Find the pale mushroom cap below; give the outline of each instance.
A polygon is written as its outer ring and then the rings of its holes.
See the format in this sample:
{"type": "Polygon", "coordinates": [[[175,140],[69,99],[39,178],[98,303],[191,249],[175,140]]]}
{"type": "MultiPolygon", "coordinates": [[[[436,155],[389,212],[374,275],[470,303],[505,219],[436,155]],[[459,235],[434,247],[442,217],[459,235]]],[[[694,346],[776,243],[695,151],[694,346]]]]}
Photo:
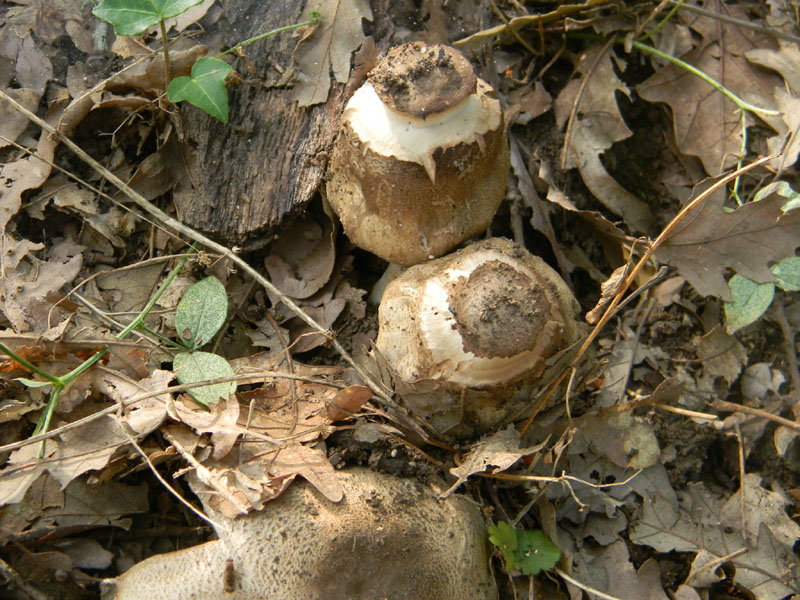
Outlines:
{"type": "Polygon", "coordinates": [[[379,309],[379,329],[376,348],[412,393],[404,395],[413,413],[446,429],[470,418],[484,429],[499,425],[513,408],[504,403],[542,373],[549,358],[576,342],[581,332],[577,322],[578,304],[567,285],[551,267],[519,246],[507,240],[495,238],[473,244],[459,251],[439,259],[411,267],[386,286],[379,309]]]}
{"type": "Polygon", "coordinates": [[[485,527],[479,509],[464,498],[452,497],[440,502],[431,489],[414,480],[402,479],[359,468],[339,472],[345,498],[339,503],[328,502],[308,484],[297,479],[282,496],[268,503],[264,510],[230,522],[230,532],[218,532],[221,539],[199,546],[146,559],[118,578],[117,600],[248,600],[260,598],[287,600],[459,600],[496,600],[497,592],[489,568],[485,527]],[[227,559],[232,559],[234,592],[223,591],[227,559]]]}

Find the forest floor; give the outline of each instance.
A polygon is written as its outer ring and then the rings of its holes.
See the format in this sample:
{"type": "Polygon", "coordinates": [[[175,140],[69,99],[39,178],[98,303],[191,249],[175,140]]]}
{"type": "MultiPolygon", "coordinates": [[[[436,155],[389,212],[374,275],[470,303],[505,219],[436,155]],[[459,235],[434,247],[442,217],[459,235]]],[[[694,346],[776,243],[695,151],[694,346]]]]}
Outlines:
{"type": "MultiPolygon", "coordinates": [[[[165,479],[189,502],[199,503],[182,476],[192,455],[215,475],[220,497],[234,499],[242,492],[229,458],[242,451],[241,426],[263,424],[270,437],[289,440],[247,474],[260,487],[248,511],[278,495],[299,475],[328,497],[337,497],[336,470],[356,463],[399,475],[456,482],[453,470],[466,478],[459,490],[480,502],[488,520],[547,535],[561,551],[557,568],[507,567],[498,549],[492,562],[501,598],[800,599],[800,390],[796,334],[800,325],[800,185],[795,164],[800,150],[800,24],[795,0],[760,2],[538,2],[389,2],[357,0],[319,0],[296,10],[299,24],[316,7],[322,21],[295,33],[297,51],[258,68],[295,91],[299,104],[323,106],[337,66],[376,35],[379,48],[418,39],[458,46],[499,93],[512,149],[508,191],[488,234],[515,240],[559,270],[579,301],[591,343],[572,353],[574,369],[557,373],[532,397],[529,417],[546,393],[555,390],[530,424],[488,433],[483,445],[409,432],[389,407],[403,398],[372,396],[362,370],[377,332],[377,307],[369,297],[388,263],[350,244],[317,195],[265,237],[262,249],[240,253],[201,244],[151,308],[142,311],[197,236],[160,216],[180,218],[172,198],[186,178],[182,123],[200,114],[197,109],[167,102],[158,31],[120,38],[80,0],[16,0],[0,8],[0,342],[26,363],[0,356],[0,596],[25,599],[99,598],[100,584],[148,556],[204,542],[212,530],[163,488],[165,479]],[[224,286],[222,319],[207,350],[220,359],[196,380],[235,374],[238,400],[212,404],[210,413],[174,382],[177,305],[188,289],[213,274],[224,286]],[[9,97],[69,137],[108,171],[91,168],[60,140],[15,109],[9,97]],[[60,391],[61,378],[105,348],[107,353],[60,391]],[[323,71],[304,73],[308,52],[322,57],[323,71]],[[144,203],[113,186],[113,175],[128,183],[144,203]],[[242,260],[275,286],[265,288],[236,260],[242,260]],[[118,335],[139,314],[142,326],[118,335]],[[51,413],[47,433],[36,428],[51,413]]],[[[168,23],[175,72],[188,69],[206,44],[209,57],[230,47],[232,0],[208,0],[168,23]]],[[[244,86],[253,85],[247,47],[226,57],[244,86]]],[[[230,136],[240,135],[246,118],[231,105],[230,136]]]]}

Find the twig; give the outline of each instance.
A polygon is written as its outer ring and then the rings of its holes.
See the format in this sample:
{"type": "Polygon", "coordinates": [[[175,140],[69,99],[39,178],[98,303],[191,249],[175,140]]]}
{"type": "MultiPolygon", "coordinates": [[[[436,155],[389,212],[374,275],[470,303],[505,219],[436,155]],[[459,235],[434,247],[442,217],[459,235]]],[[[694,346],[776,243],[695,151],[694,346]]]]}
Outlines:
{"type": "Polygon", "coordinates": [[[573,102],[567,123],[561,155],[560,168],[565,171],[572,134],[572,129],[576,118],[577,112],[582,100],[584,92],[596,69],[600,62],[605,56],[611,46],[616,42],[617,37],[616,34],[610,37],[599,51],[582,79],[573,102]]]}
{"type": "Polygon", "coordinates": [[[149,458],[132,435],[128,431],[127,427],[123,425],[122,429],[128,438],[130,443],[143,458],[152,472],[162,485],[185,506],[200,518],[211,525],[216,531],[228,531],[229,527],[224,527],[209,517],[186,500],[167,482],[157,470],[149,458]]]}
{"type": "Polygon", "coordinates": [[[800,43],[800,37],[796,36],[773,29],[752,21],[747,21],[739,19],[713,11],[708,10],[691,4],[686,4],[673,0],[669,0],[672,4],[679,5],[680,10],[688,11],[740,27],[767,34],[783,40],[796,43],[800,43]]]}
{"type": "Polygon", "coordinates": [[[739,503],[741,527],[741,531],[743,535],[747,532],[746,524],[745,501],[745,466],[744,445],[740,425],[736,422],[733,423],[737,439],[738,447],[738,462],[740,482],[740,494],[739,503]]]}
{"type": "Polygon", "coordinates": [[[710,407],[720,411],[731,412],[737,412],[749,414],[761,418],[766,419],[800,432],[800,423],[778,416],[763,410],[733,403],[719,399],[715,399],[709,405],[710,407]]]}
{"type": "Polygon", "coordinates": [[[0,90],[0,96],[16,110],[43,129],[58,139],[82,160],[107,179],[138,206],[167,226],[184,236],[209,248],[227,257],[272,294],[278,297],[287,307],[307,324],[328,339],[342,358],[352,366],[362,379],[373,391],[381,404],[410,419],[408,412],[392,400],[385,387],[374,379],[362,366],[357,363],[335,337],[274,285],[245,261],[226,247],[201,234],[172,217],[148,201],[118,177],[89,155],[73,141],[0,90]]]}
{"type": "Polygon", "coordinates": [[[719,416],[711,414],[693,411],[660,403],[653,403],[652,406],[668,412],[684,416],[714,421],[715,420],[719,420],[719,416]]]}
{"type": "Polygon", "coordinates": [[[557,567],[554,567],[554,571],[565,580],[588,593],[596,595],[599,598],[606,600],[620,600],[619,598],[607,594],[578,581],[564,572],[564,571],[557,567]]]}

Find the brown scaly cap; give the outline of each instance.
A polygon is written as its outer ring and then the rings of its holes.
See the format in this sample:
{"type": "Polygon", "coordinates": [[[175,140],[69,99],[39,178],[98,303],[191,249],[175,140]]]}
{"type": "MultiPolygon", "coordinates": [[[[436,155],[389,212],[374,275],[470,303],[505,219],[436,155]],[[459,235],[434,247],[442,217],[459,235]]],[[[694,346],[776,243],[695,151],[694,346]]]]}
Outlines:
{"type": "Polygon", "coordinates": [[[423,119],[433,114],[440,113],[460,103],[476,90],[477,79],[470,63],[461,53],[451,47],[440,45],[428,45],[421,42],[415,42],[390,49],[370,74],[369,78],[378,95],[386,106],[398,112],[423,119]]]}

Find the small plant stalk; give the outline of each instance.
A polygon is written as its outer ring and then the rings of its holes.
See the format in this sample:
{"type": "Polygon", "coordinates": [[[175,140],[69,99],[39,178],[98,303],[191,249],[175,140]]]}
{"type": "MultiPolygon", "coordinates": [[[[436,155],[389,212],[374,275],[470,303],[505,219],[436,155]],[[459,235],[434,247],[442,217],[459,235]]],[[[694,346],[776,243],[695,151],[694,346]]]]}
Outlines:
{"type": "Polygon", "coordinates": [[[171,79],[171,68],[169,56],[167,33],[164,20],[162,18],[159,23],[164,57],[164,68],[165,76],[164,89],[166,89],[171,79]]]}

